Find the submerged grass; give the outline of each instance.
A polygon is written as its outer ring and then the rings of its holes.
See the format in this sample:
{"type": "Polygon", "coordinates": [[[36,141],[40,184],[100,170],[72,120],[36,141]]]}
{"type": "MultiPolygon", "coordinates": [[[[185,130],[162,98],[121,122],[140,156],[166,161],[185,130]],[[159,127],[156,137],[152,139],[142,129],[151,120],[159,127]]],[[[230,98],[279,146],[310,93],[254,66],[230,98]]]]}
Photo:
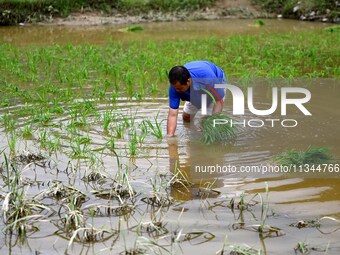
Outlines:
{"type": "Polygon", "coordinates": [[[299,165],[310,164],[326,164],[334,162],[334,156],[329,152],[329,148],[325,147],[309,147],[304,151],[290,150],[282,153],[274,157],[273,161],[277,163],[285,166],[294,165],[301,166],[299,165]]]}

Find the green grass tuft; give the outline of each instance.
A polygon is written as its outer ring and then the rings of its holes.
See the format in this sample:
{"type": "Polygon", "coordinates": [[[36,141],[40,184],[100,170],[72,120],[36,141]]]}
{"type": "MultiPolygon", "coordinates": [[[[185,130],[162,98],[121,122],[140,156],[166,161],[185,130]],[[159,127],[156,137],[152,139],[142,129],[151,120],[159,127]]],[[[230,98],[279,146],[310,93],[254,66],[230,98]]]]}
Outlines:
{"type": "Polygon", "coordinates": [[[212,144],[217,142],[222,143],[226,143],[226,142],[234,140],[236,137],[236,132],[235,127],[234,127],[230,125],[230,121],[231,119],[227,116],[221,113],[219,113],[207,117],[202,120],[202,127],[203,135],[201,139],[201,141],[205,144],[212,144]],[[218,123],[213,121],[217,119],[221,120],[223,120],[219,122],[225,122],[225,124],[216,124],[218,123]]]}
{"type": "Polygon", "coordinates": [[[124,32],[136,32],[144,30],[145,29],[141,26],[137,26],[139,25],[135,26],[130,26],[123,28],[119,29],[119,31],[124,32]]]}
{"type": "Polygon", "coordinates": [[[333,155],[329,152],[329,148],[325,147],[309,147],[308,149],[304,151],[290,150],[282,153],[274,157],[273,161],[279,164],[284,165],[294,165],[315,164],[325,164],[330,163],[334,161],[334,159],[333,155]]]}
{"type": "Polygon", "coordinates": [[[336,25],[334,26],[328,27],[324,29],[325,31],[333,33],[334,32],[335,33],[336,32],[340,32],[340,25],[336,25]]]}

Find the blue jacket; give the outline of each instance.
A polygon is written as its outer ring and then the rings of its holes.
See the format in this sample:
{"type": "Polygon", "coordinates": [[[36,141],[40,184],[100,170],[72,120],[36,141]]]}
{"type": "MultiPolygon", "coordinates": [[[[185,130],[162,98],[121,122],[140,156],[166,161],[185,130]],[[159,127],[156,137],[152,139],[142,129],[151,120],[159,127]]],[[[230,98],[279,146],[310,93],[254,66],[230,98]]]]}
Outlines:
{"type": "Polygon", "coordinates": [[[184,65],[188,70],[192,79],[192,83],[188,90],[182,93],[177,92],[170,84],[169,89],[169,107],[173,109],[178,109],[180,104],[180,100],[185,101],[189,101],[199,109],[201,108],[201,94],[207,94],[207,90],[210,94],[207,97],[208,104],[213,100],[210,95],[212,95],[216,100],[224,98],[225,93],[224,89],[214,89],[214,84],[226,84],[226,78],[223,70],[219,67],[208,61],[201,60],[197,61],[190,62],[184,65]]]}

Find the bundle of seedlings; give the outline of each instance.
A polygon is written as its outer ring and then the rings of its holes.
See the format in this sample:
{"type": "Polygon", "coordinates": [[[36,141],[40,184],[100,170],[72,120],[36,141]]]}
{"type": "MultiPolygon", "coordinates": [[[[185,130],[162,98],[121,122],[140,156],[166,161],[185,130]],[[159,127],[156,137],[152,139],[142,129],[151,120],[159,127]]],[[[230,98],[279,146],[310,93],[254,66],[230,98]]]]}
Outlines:
{"type": "Polygon", "coordinates": [[[201,124],[203,135],[202,133],[201,141],[205,144],[212,144],[217,142],[220,143],[224,144],[228,142],[233,141],[236,137],[236,131],[235,127],[231,125],[231,118],[222,113],[217,113],[210,116],[204,117],[201,124]]]}
{"type": "Polygon", "coordinates": [[[324,164],[333,163],[334,159],[333,155],[329,152],[329,148],[325,147],[310,147],[306,149],[308,150],[303,151],[291,150],[284,152],[276,156],[273,160],[274,162],[284,166],[291,165],[298,165],[311,164],[309,165],[318,164],[324,164]]]}

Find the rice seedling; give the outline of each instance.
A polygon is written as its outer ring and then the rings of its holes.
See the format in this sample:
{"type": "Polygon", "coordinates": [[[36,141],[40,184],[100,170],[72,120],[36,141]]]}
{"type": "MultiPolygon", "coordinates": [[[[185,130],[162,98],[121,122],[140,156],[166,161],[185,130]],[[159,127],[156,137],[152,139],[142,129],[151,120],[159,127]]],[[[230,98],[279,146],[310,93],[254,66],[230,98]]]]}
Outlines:
{"type": "Polygon", "coordinates": [[[90,148],[89,141],[91,140],[88,138],[82,137],[78,137],[72,142],[70,146],[72,151],[71,153],[71,157],[75,159],[81,159],[90,158],[91,154],[93,153],[90,148]]]}
{"type": "Polygon", "coordinates": [[[300,166],[298,165],[311,164],[309,165],[318,164],[323,164],[332,163],[334,160],[334,156],[329,152],[329,148],[325,147],[309,147],[304,151],[290,150],[282,153],[278,155],[273,158],[273,162],[286,166],[295,165],[300,166]]]}
{"type": "Polygon", "coordinates": [[[127,95],[131,98],[132,98],[134,93],[133,90],[133,86],[134,82],[133,75],[131,72],[126,72],[124,75],[124,80],[125,82],[127,95]]]}
{"type": "Polygon", "coordinates": [[[115,235],[117,235],[116,239],[117,238],[118,238],[117,232],[113,230],[103,229],[97,229],[92,226],[90,227],[84,227],[76,229],[73,233],[69,241],[68,247],[69,247],[76,241],[81,242],[82,244],[86,243],[103,242],[110,239],[111,238],[115,235]]]}
{"type": "Polygon", "coordinates": [[[110,136],[110,138],[108,142],[107,141],[107,146],[110,151],[114,151],[115,149],[115,138],[112,136],[110,136]]]}
{"type": "Polygon", "coordinates": [[[156,84],[152,83],[150,87],[150,92],[152,95],[157,93],[158,91],[159,93],[159,90],[156,84]]]}
{"type": "Polygon", "coordinates": [[[136,196],[137,194],[132,187],[130,183],[129,178],[128,170],[127,167],[124,171],[120,170],[116,175],[114,179],[108,178],[105,179],[105,185],[108,181],[109,182],[109,186],[108,187],[103,185],[92,191],[93,194],[98,197],[107,199],[109,200],[114,199],[119,200],[120,204],[124,204],[125,202],[129,201],[133,204],[134,204],[133,200],[136,196]]]}
{"type": "Polygon", "coordinates": [[[262,195],[258,193],[254,195],[258,195],[260,199],[261,209],[260,224],[255,224],[251,226],[255,231],[259,232],[260,235],[265,238],[268,237],[276,237],[284,235],[284,232],[279,228],[268,225],[266,222],[268,216],[269,206],[269,190],[268,185],[269,184],[265,183],[265,189],[266,199],[264,202],[262,195]]]}
{"type": "Polygon", "coordinates": [[[61,140],[59,136],[55,136],[53,140],[51,140],[47,141],[46,146],[47,150],[50,152],[54,152],[54,153],[58,151],[62,148],[62,144],[61,140]]]}
{"type": "Polygon", "coordinates": [[[11,119],[7,113],[5,113],[2,118],[3,118],[3,124],[5,128],[6,132],[7,132],[14,129],[16,123],[15,122],[13,119],[11,119]]]}
{"type": "Polygon", "coordinates": [[[112,91],[111,94],[111,98],[110,102],[113,104],[115,104],[117,100],[117,95],[116,91],[112,91]]]}
{"type": "Polygon", "coordinates": [[[136,156],[138,147],[138,142],[136,130],[132,130],[132,132],[129,137],[128,149],[129,149],[130,156],[132,157],[136,156]]]}
{"type": "Polygon", "coordinates": [[[43,126],[47,124],[52,118],[52,117],[51,113],[47,110],[41,110],[31,119],[32,123],[38,123],[42,125],[43,126]]]}
{"type": "Polygon", "coordinates": [[[230,125],[230,121],[231,119],[227,116],[221,113],[217,114],[215,114],[204,118],[202,121],[202,130],[203,132],[201,140],[204,144],[212,144],[217,142],[220,143],[224,144],[228,142],[233,141],[236,137],[236,132],[235,127],[230,125]],[[217,123],[221,123],[222,120],[223,124],[215,124],[217,123]]]}
{"type": "Polygon", "coordinates": [[[305,255],[310,253],[312,251],[309,249],[309,245],[304,242],[298,242],[296,247],[294,248],[295,254],[300,254],[305,255]]]}
{"type": "Polygon", "coordinates": [[[144,120],[142,121],[138,124],[139,129],[140,129],[142,134],[145,135],[143,134],[147,135],[148,133],[148,125],[144,120]]]}
{"type": "Polygon", "coordinates": [[[16,230],[20,236],[24,236],[30,230],[35,230],[35,228],[31,226],[45,216],[41,214],[45,211],[52,212],[50,208],[44,205],[29,200],[26,194],[25,189],[22,183],[21,172],[25,171],[26,166],[21,170],[17,169],[17,167],[8,160],[6,154],[4,154],[5,162],[6,173],[7,173],[5,182],[8,190],[3,202],[2,207],[3,220],[6,225],[5,230],[16,230]]]}
{"type": "Polygon", "coordinates": [[[123,138],[124,130],[125,127],[123,126],[125,125],[119,124],[114,128],[115,132],[115,137],[119,139],[119,138],[123,138]]]}
{"type": "Polygon", "coordinates": [[[60,114],[64,113],[65,111],[64,107],[63,107],[54,99],[52,102],[52,107],[51,105],[50,111],[51,113],[60,114]]]}
{"type": "Polygon", "coordinates": [[[112,110],[106,110],[104,114],[103,115],[103,125],[104,125],[103,127],[105,131],[107,131],[110,124],[114,119],[114,116],[112,110]]]}
{"type": "Polygon", "coordinates": [[[31,139],[33,136],[32,126],[30,125],[26,125],[21,129],[23,138],[27,139],[31,139]]]}
{"type": "Polygon", "coordinates": [[[83,215],[79,209],[79,207],[81,203],[78,197],[79,196],[70,196],[69,199],[69,203],[63,206],[66,208],[66,213],[64,217],[64,227],[66,232],[68,232],[71,230],[76,230],[81,228],[85,226],[85,220],[83,215]]]}
{"type": "Polygon", "coordinates": [[[154,118],[154,124],[149,120],[144,120],[150,129],[151,134],[157,138],[158,139],[162,139],[163,137],[162,125],[161,125],[164,120],[164,119],[160,121],[158,119],[159,115],[159,111],[156,116],[154,118]]]}
{"type": "Polygon", "coordinates": [[[46,138],[48,137],[47,130],[43,130],[43,131],[39,133],[39,141],[42,148],[46,148],[47,142],[48,139],[46,138]]]}
{"type": "Polygon", "coordinates": [[[8,146],[10,150],[10,152],[13,156],[16,152],[16,149],[18,138],[15,132],[13,131],[8,135],[7,136],[7,140],[8,146]]]}
{"type": "Polygon", "coordinates": [[[163,179],[156,175],[156,177],[150,180],[151,184],[152,190],[148,196],[142,198],[141,200],[147,204],[148,204],[155,207],[169,207],[172,203],[173,205],[174,201],[172,197],[168,194],[168,189],[167,191],[168,186],[168,182],[164,181],[163,179]]]}

